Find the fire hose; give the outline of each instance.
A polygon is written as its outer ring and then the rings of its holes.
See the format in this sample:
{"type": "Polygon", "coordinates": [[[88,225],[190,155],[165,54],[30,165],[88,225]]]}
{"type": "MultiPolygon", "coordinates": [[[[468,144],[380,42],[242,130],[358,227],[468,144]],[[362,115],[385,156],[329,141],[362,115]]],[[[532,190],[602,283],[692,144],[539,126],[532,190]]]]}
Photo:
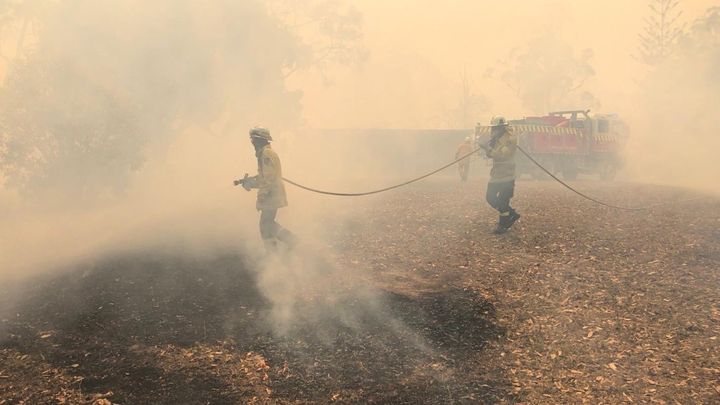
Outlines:
{"type": "MultiPolygon", "coordinates": [[[[402,187],[416,182],[431,176],[452,166],[460,162],[485,149],[484,146],[474,150],[447,164],[437,169],[425,174],[398,184],[371,191],[353,193],[326,191],[306,186],[287,178],[283,177],[284,181],[294,186],[310,192],[326,195],[348,197],[353,197],[364,196],[381,193],[402,187]]],[[[654,207],[672,204],[677,202],[668,202],[639,207],[629,207],[616,205],[605,202],[579,191],[560,179],[534,159],[523,149],[517,145],[518,150],[522,153],[533,163],[557,182],[578,195],[597,204],[607,207],[615,209],[631,211],[640,211],[647,210],[654,207]]],[[[701,197],[683,201],[686,202],[709,198],[710,197],[701,197]]]]}
{"type": "Polygon", "coordinates": [[[408,185],[431,176],[468,158],[479,151],[483,150],[483,148],[479,148],[433,171],[413,179],[391,186],[380,189],[365,192],[353,193],[347,193],[324,191],[305,186],[286,178],[283,178],[284,181],[295,186],[311,192],[328,195],[351,197],[364,196],[381,193],[408,185]]]}
{"type": "Polygon", "coordinates": [[[544,167],[527,153],[526,151],[519,146],[517,146],[518,150],[519,150],[533,163],[550,176],[559,183],[573,192],[579,195],[584,198],[601,205],[612,208],[623,210],[638,211],[642,210],[646,210],[650,208],[650,206],[644,207],[627,207],[619,206],[603,202],[593,197],[587,195],[577,190],[566,183],[553,174],[553,173],[544,167]]]}

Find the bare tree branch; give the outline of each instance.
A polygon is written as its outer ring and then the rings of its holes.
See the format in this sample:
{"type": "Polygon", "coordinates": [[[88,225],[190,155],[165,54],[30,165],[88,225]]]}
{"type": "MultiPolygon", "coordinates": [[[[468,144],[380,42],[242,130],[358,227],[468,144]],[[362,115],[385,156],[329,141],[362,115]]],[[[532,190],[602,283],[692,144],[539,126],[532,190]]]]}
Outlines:
{"type": "Polygon", "coordinates": [[[680,3],[679,0],[651,0],[648,6],[651,11],[651,15],[644,18],[645,26],[643,30],[645,34],[640,36],[641,40],[639,49],[641,58],[646,64],[654,64],[658,63],[671,55],[684,27],[679,25],[679,20],[683,12],[676,9],[680,3]]]}

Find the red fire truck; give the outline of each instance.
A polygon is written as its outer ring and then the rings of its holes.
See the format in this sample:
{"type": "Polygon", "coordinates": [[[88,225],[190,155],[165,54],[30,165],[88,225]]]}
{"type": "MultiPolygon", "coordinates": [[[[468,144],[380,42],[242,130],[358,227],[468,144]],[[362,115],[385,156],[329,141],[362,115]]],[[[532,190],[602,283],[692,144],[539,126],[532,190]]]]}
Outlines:
{"type": "MultiPolygon", "coordinates": [[[[616,114],[589,115],[589,110],[554,111],[543,117],[527,117],[523,119],[509,121],[518,137],[519,145],[544,167],[555,174],[561,174],[564,179],[571,180],[576,179],[579,173],[597,175],[602,179],[609,180],[614,178],[622,163],[621,153],[628,134],[628,128],[616,114]]],[[[535,178],[542,178],[546,176],[541,170],[522,154],[518,152],[517,159],[518,175],[528,174],[535,178]]],[[[478,125],[475,131],[475,141],[478,145],[489,140],[490,127],[478,125]]]]}

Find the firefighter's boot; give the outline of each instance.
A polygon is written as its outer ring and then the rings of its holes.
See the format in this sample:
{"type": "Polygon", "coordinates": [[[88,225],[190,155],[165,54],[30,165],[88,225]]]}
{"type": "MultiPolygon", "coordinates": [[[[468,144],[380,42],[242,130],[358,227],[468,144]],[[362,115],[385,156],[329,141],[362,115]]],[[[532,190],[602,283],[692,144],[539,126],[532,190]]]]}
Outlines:
{"type": "Polygon", "coordinates": [[[297,236],[285,228],[281,228],[277,234],[277,239],[285,244],[287,247],[292,248],[296,246],[299,242],[297,236]]]}
{"type": "Polygon", "coordinates": [[[511,209],[509,217],[508,216],[506,227],[509,229],[521,216],[513,209],[511,209]]]}
{"type": "Polygon", "coordinates": [[[497,235],[504,234],[509,228],[508,221],[510,217],[510,212],[505,212],[507,213],[502,213],[500,214],[497,226],[493,233],[497,235]]]}
{"type": "Polygon", "coordinates": [[[264,238],[263,241],[266,252],[268,255],[272,255],[277,253],[278,251],[278,241],[277,239],[273,237],[274,238],[264,238]]]}

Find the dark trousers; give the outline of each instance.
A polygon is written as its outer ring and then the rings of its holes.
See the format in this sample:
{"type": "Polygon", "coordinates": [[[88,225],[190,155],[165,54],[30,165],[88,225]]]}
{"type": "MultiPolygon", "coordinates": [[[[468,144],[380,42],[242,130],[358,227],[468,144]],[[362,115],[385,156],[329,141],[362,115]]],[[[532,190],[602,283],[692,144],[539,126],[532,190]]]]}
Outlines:
{"type": "Polygon", "coordinates": [[[510,200],[514,194],[514,189],[515,181],[511,179],[511,181],[495,183],[492,182],[488,184],[486,195],[486,199],[489,204],[501,214],[507,214],[514,210],[510,207],[510,200]]]}
{"type": "Polygon", "coordinates": [[[295,236],[289,231],[276,222],[277,209],[272,209],[270,210],[262,210],[261,212],[259,226],[261,235],[264,241],[270,241],[279,240],[289,245],[293,244],[295,241],[295,236]]]}
{"type": "Polygon", "coordinates": [[[277,209],[273,209],[271,210],[263,210],[261,211],[259,227],[260,227],[260,232],[263,239],[270,239],[276,237],[281,227],[275,220],[277,215],[277,209]]]}

